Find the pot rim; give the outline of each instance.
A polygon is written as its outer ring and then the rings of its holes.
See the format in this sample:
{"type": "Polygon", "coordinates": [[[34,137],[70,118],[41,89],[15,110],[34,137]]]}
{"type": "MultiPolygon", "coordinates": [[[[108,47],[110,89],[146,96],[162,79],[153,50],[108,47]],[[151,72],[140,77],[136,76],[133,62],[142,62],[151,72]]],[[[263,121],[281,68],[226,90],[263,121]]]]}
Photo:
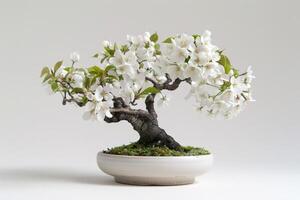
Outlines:
{"type": "Polygon", "coordinates": [[[200,158],[209,157],[213,157],[213,154],[211,153],[206,155],[188,156],[139,156],[121,155],[105,153],[103,151],[99,151],[101,152],[98,152],[98,156],[100,155],[105,157],[122,158],[139,159],[185,159],[200,158]]]}

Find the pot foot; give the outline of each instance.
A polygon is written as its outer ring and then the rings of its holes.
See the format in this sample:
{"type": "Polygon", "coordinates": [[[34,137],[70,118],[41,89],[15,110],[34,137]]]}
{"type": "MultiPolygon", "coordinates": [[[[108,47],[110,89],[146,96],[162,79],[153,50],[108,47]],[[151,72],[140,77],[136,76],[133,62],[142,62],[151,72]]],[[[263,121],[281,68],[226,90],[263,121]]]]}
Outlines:
{"type": "Polygon", "coordinates": [[[137,185],[145,186],[150,185],[173,186],[176,185],[182,185],[191,184],[195,182],[195,178],[193,177],[136,177],[116,176],[115,179],[115,181],[122,184],[137,185]]]}

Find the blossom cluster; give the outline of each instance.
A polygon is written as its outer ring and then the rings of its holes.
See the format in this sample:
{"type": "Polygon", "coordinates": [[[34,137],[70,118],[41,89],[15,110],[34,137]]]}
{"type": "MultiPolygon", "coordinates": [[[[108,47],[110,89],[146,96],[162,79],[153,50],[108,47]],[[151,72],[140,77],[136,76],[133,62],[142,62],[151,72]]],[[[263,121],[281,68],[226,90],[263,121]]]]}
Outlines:
{"type": "Polygon", "coordinates": [[[211,33],[207,31],[200,35],[192,35],[182,34],[170,37],[158,43],[158,35],[155,33],[151,35],[147,32],[142,35],[136,36],[127,36],[127,43],[122,45],[115,44],[108,41],[103,41],[104,51],[93,56],[100,60],[103,67],[95,66],[86,68],[74,66],[79,61],[80,57],[77,53],[72,53],[70,57],[72,62],[72,66],[62,66],[62,62],[58,62],[54,67],[54,69],[44,68],[42,74],[55,92],[59,92],[65,97],[65,101],[73,101],[80,105],[86,105],[87,111],[84,115],[85,119],[96,118],[101,121],[105,117],[112,117],[111,110],[114,106],[114,99],[121,98],[125,104],[136,106],[138,100],[143,99],[150,94],[156,94],[157,102],[160,105],[167,104],[169,100],[163,89],[154,87],[153,82],[158,84],[171,83],[176,80],[185,80],[190,86],[190,90],[186,98],[193,97],[198,110],[204,112],[213,117],[222,116],[226,118],[230,118],[238,114],[247,102],[254,101],[251,95],[251,82],[255,78],[250,66],[245,73],[241,73],[235,68],[231,64],[228,57],[216,46],[211,42],[211,33]]]}

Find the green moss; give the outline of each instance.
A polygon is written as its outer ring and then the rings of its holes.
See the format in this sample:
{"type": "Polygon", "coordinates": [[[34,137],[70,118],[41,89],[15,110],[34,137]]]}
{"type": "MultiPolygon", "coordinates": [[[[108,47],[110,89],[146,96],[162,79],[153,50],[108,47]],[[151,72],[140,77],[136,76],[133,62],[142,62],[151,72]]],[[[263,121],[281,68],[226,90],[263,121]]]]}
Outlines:
{"type": "Polygon", "coordinates": [[[146,146],[139,144],[135,143],[131,143],[133,144],[119,146],[117,147],[110,148],[102,152],[109,154],[121,155],[138,156],[190,156],[207,155],[211,153],[207,150],[203,148],[188,146],[182,146],[180,149],[176,150],[169,149],[169,148],[165,146],[161,147],[157,146],[146,146]]]}

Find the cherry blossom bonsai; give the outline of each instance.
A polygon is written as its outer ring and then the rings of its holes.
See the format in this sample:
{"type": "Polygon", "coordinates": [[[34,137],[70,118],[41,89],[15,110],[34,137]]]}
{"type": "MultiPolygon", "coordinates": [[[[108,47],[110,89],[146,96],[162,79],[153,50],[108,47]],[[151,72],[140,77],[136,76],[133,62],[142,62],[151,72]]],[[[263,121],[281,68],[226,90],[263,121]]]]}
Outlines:
{"type": "Polygon", "coordinates": [[[161,105],[167,104],[169,100],[164,91],[175,91],[183,82],[191,86],[187,98],[194,97],[198,110],[214,117],[221,116],[229,119],[239,113],[248,102],[253,101],[250,90],[251,82],[254,77],[250,66],[245,73],[240,73],[237,68],[233,67],[225,53],[211,42],[211,34],[208,30],[201,35],[191,35],[183,34],[169,37],[158,43],[158,33],[151,34],[147,33],[137,36],[127,36],[128,43],[121,45],[105,41],[103,43],[104,48],[103,52],[94,55],[100,62],[99,66],[81,67],[78,63],[80,56],[76,53],[72,53],[70,57],[71,61],[70,65],[63,66],[63,61],[57,62],[53,68],[43,67],[41,74],[44,83],[49,84],[53,92],[62,94],[62,104],[73,103],[81,107],[86,106],[86,111],[83,115],[83,119],[94,119],[110,123],[114,123],[124,120],[130,123],[139,134],[140,138],[136,143],[145,146],[162,146],[174,150],[179,150],[181,145],[163,129],[159,125],[154,103],[161,105]],[[145,109],[136,109],[135,107],[144,101],[145,109]]]}
{"type": "Polygon", "coordinates": [[[168,103],[167,91],[175,91],[182,83],[191,86],[186,98],[194,97],[196,105],[196,109],[212,117],[232,118],[238,114],[248,102],[253,101],[250,90],[252,81],[254,77],[250,66],[243,74],[229,62],[229,58],[225,55],[223,50],[212,44],[210,31],[206,31],[200,35],[192,35],[182,34],[169,37],[160,42],[157,33],[151,35],[147,33],[137,36],[127,36],[127,43],[121,45],[107,41],[103,42],[104,50],[100,53],[96,53],[94,56],[100,64],[84,68],[78,63],[80,56],[76,53],[72,53],[70,57],[71,61],[70,65],[63,65],[63,61],[59,61],[52,68],[44,67],[41,74],[44,83],[49,84],[54,93],[60,93],[62,97],[62,104],[72,103],[80,107],[86,107],[86,111],[83,115],[84,119],[104,121],[108,123],[116,123],[124,120],[130,123],[140,136],[138,141],[132,144],[110,149],[99,154],[98,161],[99,167],[105,172],[114,176],[117,181],[134,184],[150,184],[167,185],[191,183],[196,175],[203,173],[212,164],[212,157],[204,156],[210,154],[206,149],[181,146],[172,136],[168,135],[164,129],[159,126],[157,114],[155,110],[155,102],[160,106],[168,103]],[[168,160],[168,166],[174,166],[167,168],[158,161],[154,159],[152,164],[148,161],[144,163],[143,157],[133,161],[126,157],[128,166],[125,161],[120,162],[117,158],[106,159],[105,155],[113,154],[141,156],[171,156],[186,155],[181,157],[203,155],[197,161],[189,162],[185,165],[176,166],[174,160],[168,160]],[[136,108],[138,104],[144,104],[145,109],[136,108]],[[123,167],[128,170],[121,173],[123,167]],[[137,165],[131,163],[142,162],[137,165]],[[115,167],[120,165],[120,169],[115,167]]]}

